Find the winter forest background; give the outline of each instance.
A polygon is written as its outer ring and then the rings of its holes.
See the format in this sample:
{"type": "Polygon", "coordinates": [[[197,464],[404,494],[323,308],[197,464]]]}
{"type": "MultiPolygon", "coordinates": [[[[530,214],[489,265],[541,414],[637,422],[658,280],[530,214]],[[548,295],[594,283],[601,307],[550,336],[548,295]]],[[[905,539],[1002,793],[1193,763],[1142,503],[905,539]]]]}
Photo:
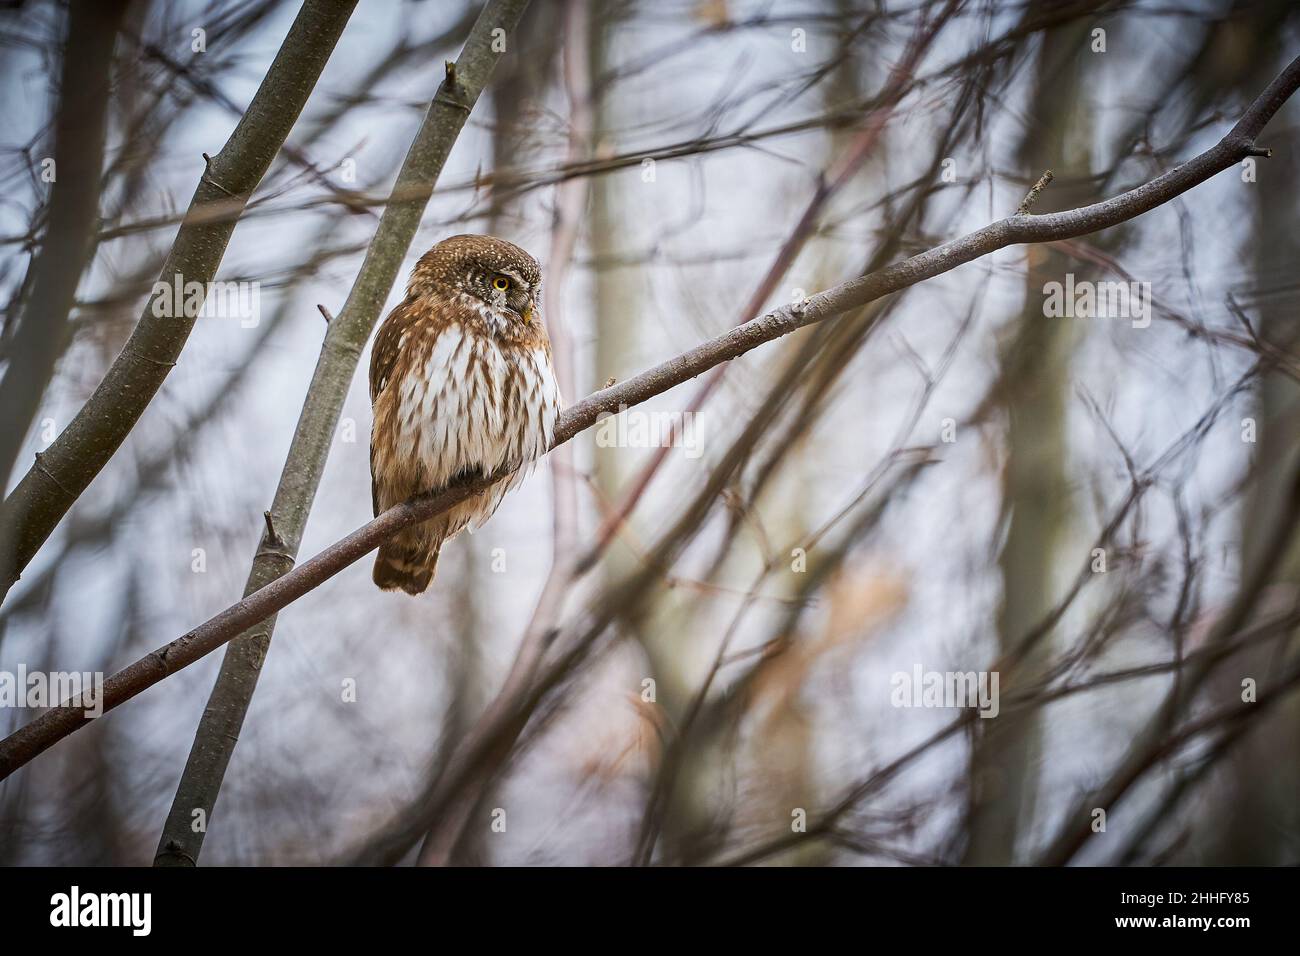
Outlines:
{"type": "MultiPolygon", "coordinates": [[[[1008,247],[766,344],[584,432],[545,460],[481,532],[446,547],[431,592],[417,599],[375,590],[364,558],[280,611],[256,687],[231,752],[181,780],[226,647],[79,730],[0,782],[0,862],[20,864],[224,864],[454,863],[541,864],[1300,863],[1300,495],[1297,491],[1300,105],[1291,101],[1265,127],[1254,155],[1118,226],[1069,239],[1008,247]],[[900,704],[905,681],[929,672],[998,673],[999,712],[900,704]],[[1048,287],[1069,281],[1138,289],[1147,316],[1054,316],[1048,287]]],[[[1119,194],[1214,146],[1300,50],[1300,9],[1288,2],[863,2],[852,0],[491,1],[478,29],[479,2],[337,2],[24,2],[0,12],[0,414],[10,495],[101,384],[145,312],[195,187],[226,172],[221,153],[284,44],[319,62],[320,80],[267,92],[265,125],[306,97],[283,146],[257,132],[269,166],[244,207],[214,278],[257,290],[256,310],[200,316],[142,416],[40,547],[0,605],[0,670],[115,672],[238,601],[273,517],[307,559],[370,520],[368,325],[398,302],[414,259],[448,234],[486,232],[523,245],[543,264],[548,320],[569,402],[670,359],[738,324],[1012,215],[1049,168],[1028,216],[1072,209],[1119,194]],[[458,56],[462,81],[486,80],[408,245],[382,245],[397,279],[343,314],[407,152],[438,90],[458,56]],[[320,477],[289,449],[311,395],[342,405],[304,420],[320,477]],[[330,379],[317,371],[330,322],[341,322],[330,379]],[[271,508],[285,464],[296,510],[271,508]],[[57,143],[101,116],[102,135],[57,143]]],[[[0,734],[10,735],[40,712],[0,706],[0,734]]]]}

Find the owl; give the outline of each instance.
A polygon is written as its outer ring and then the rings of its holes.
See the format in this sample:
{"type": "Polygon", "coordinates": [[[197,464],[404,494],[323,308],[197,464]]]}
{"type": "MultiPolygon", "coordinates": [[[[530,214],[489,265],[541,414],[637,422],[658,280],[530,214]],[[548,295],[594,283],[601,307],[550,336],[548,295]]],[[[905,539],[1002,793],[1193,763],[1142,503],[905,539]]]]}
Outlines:
{"type": "Polygon", "coordinates": [[[376,515],[418,493],[437,492],[460,478],[488,475],[508,466],[518,471],[434,518],[404,530],[379,547],[372,578],[379,588],[421,594],[431,583],[442,545],[465,528],[477,529],[494,513],[505,494],[523,478],[525,467],[546,452],[552,442],[560,401],[548,337],[539,312],[541,277],[538,263],[517,245],[490,236],[460,235],[443,240],[423,255],[412,272],[404,300],[385,318],[376,337],[370,363],[372,500],[376,515]]]}

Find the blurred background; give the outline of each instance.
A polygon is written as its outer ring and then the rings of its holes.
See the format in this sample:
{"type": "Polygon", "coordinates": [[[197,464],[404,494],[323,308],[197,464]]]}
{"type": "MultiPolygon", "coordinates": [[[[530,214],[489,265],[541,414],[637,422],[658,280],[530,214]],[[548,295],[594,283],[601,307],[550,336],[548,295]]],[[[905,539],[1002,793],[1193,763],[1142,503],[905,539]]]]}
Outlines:
{"type": "MultiPolygon", "coordinates": [[[[366,558],[283,610],[206,835],[203,864],[403,862],[467,800],[446,859],[471,864],[1283,864],[1300,862],[1300,538],[1294,536],[1297,429],[1297,104],[1287,104],[1259,138],[1272,150],[1115,229],[1065,242],[1008,248],[854,312],[775,341],[625,413],[623,429],[590,429],[541,465],[482,531],[447,546],[431,591],[417,599],[375,590],[366,558]],[[1048,316],[1045,285],[1131,281],[1150,291],[1150,320],[1048,316]],[[520,653],[542,631],[552,640],[548,668],[497,747],[467,752],[520,653]],[[901,681],[918,673],[998,673],[999,715],[950,706],[899,706],[901,681]]],[[[384,310],[397,304],[414,259],[445,236],[465,232],[497,234],[533,252],[548,280],[545,310],[570,401],[664,361],[741,322],[1009,215],[1048,168],[1034,213],[1073,208],[1139,185],[1214,144],[1295,53],[1300,18],[1290,2],[532,1],[449,157],[384,310]]],[[[300,117],[240,219],[216,278],[258,284],[257,321],[200,317],[162,391],[0,604],[0,670],[115,671],[239,599],[328,327],[352,286],[403,156],[481,4],[361,0],[300,117]]],[[[86,59],[77,82],[107,98],[97,226],[74,300],[53,368],[31,413],[4,407],[10,490],[90,396],[139,320],[195,185],[246,109],[299,9],[283,0],[132,1],[103,63],[86,59]]],[[[149,864],[223,655],[218,651],[71,737],[0,784],[0,861],[6,864],[149,864]]],[[[57,180],[42,178],[61,107],[72,4],[31,0],[0,11],[0,370],[28,367],[20,327],[57,180]]],[[[305,559],[370,519],[368,353],[352,378],[301,545],[305,559]]],[[[0,707],[5,735],[36,714],[0,707]]]]}

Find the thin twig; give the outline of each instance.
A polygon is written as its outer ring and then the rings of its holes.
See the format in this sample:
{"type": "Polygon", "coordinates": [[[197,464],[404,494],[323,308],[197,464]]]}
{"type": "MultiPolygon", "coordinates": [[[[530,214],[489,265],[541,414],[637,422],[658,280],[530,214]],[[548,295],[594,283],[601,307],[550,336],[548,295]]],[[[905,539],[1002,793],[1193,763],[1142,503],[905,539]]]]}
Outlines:
{"type": "Polygon", "coordinates": [[[1050,184],[1054,177],[1053,170],[1047,169],[1025,196],[1016,211],[1016,215],[1026,215],[1044,189],[1050,184]]]}

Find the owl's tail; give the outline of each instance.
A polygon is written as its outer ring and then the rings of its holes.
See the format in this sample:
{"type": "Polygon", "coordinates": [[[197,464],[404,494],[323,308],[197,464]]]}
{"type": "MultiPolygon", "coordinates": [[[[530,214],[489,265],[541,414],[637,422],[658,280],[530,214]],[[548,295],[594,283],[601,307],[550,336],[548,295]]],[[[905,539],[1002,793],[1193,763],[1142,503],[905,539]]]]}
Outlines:
{"type": "Polygon", "coordinates": [[[411,595],[419,595],[427,589],[434,575],[439,555],[439,549],[409,544],[402,541],[389,541],[381,546],[377,554],[373,570],[373,582],[384,591],[400,589],[411,595]]]}

